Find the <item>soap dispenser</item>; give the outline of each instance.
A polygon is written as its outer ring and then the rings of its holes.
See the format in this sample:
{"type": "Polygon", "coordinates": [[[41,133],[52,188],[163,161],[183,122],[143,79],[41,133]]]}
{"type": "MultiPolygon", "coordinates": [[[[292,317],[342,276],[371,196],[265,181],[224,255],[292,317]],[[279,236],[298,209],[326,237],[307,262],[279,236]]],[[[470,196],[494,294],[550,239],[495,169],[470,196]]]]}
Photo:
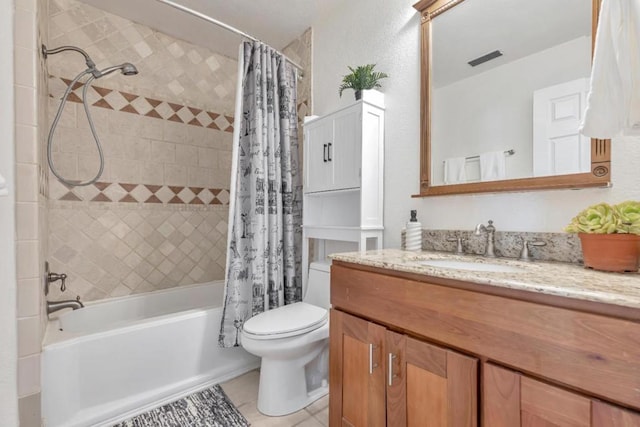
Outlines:
{"type": "Polygon", "coordinates": [[[422,248],[422,227],[421,223],[417,219],[417,210],[411,210],[411,216],[409,221],[406,226],[405,239],[405,249],[409,251],[420,251],[422,248]]]}

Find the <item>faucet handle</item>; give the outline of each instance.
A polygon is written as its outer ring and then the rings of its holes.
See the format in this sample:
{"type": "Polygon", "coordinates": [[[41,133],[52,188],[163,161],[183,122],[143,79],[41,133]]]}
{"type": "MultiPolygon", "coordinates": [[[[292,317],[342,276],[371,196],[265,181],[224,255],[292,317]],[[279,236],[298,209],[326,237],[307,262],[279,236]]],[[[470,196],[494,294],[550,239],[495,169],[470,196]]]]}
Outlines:
{"type": "Polygon", "coordinates": [[[529,261],[534,260],[530,253],[530,250],[529,246],[546,246],[546,242],[536,239],[532,240],[528,240],[523,237],[523,245],[520,254],[519,259],[523,261],[529,261]]]}
{"type": "Polygon", "coordinates": [[[66,291],[66,281],[67,275],[63,273],[62,274],[54,273],[48,273],[47,278],[48,283],[52,283],[59,280],[61,281],[61,290],[62,292],[66,291]]]}
{"type": "Polygon", "coordinates": [[[457,236],[459,237],[450,237],[446,239],[449,242],[456,242],[457,244],[455,252],[457,254],[464,254],[463,246],[463,242],[467,240],[467,239],[457,236]]]}

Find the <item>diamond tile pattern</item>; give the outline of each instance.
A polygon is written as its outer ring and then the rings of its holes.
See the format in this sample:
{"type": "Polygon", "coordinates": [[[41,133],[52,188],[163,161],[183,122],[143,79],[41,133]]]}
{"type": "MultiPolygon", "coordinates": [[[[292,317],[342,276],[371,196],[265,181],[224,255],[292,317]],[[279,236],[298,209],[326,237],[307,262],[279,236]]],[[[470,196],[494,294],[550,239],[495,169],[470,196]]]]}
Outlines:
{"type": "MultiPolygon", "coordinates": [[[[108,89],[100,86],[91,85],[87,92],[87,97],[93,106],[119,111],[196,126],[228,132],[233,132],[233,116],[207,111],[194,107],[137,95],[131,93],[108,89]]],[[[50,97],[60,97],[73,80],[61,77],[50,76],[50,87],[55,88],[57,93],[52,93],[50,97]]],[[[81,103],[84,84],[76,83],[68,98],[69,102],[81,103]]]]}
{"type": "Polygon", "coordinates": [[[139,203],[165,205],[228,205],[230,193],[228,189],[222,189],[195,187],[157,185],[124,183],[98,182],[92,185],[81,187],[69,187],[55,179],[50,184],[52,188],[51,197],[54,200],[70,201],[139,203]]]}
{"type": "MultiPolygon", "coordinates": [[[[135,76],[123,76],[117,72],[100,79],[100,85],[122,92],[129,92],[134,86],[142,96],[154,99],[171,99],[183,105],[192,105],[204,109],[211,108],[212,104],[227,114],[233,112],[237,74],[237,61],[204,48],[185,42],[131,21],[75,0],[49,0],[49,38],[46,45],[53,47],[68,45],[78,46],[85,50],[97,64],[98,69],[126,62],[134,64],[140,72],[135,76]]],[[[52,75],[73,76],[86,68],[82,55],[66,52],[47,57],[48,70],[52,75]]],[[[139,113],[148,107],[137,109],[139,113]]]]}
{"type": "Polygon", "coordinates": [[[223,279],[226,253],[227,208],[195,207],[188,210],[150,207],[139,208],[126,204],[109,204],[107,209],[99,204],[59,202],[51,202],[49,207],[51,228],[50,241],[50,259],[52,271],[64,271],[68,276],[68,290],[63,296],[58,287],[51,288],[50,299],[55,300],[79,295],[83,301],[88,301],[156,290],[177,286],[223,279]]]}

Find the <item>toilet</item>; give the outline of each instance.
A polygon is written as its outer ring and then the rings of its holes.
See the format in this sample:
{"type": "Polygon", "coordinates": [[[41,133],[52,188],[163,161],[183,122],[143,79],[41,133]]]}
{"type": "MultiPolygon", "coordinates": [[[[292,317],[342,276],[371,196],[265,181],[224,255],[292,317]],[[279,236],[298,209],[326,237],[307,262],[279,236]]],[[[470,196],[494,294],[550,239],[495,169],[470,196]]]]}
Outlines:
{"type": "Polygon", "coordinates": [[[255,316],[244,323],[241,339],[242,345],[246,351],[262,358],[260,374],[258,400],[257,407],[260,412],[269,416],[282,416],[300,410],[328,393],[328,356],[330,285],[329,265],[318,263],[310,263],[307,289],[303,301],[273,309],[255,316]]]}

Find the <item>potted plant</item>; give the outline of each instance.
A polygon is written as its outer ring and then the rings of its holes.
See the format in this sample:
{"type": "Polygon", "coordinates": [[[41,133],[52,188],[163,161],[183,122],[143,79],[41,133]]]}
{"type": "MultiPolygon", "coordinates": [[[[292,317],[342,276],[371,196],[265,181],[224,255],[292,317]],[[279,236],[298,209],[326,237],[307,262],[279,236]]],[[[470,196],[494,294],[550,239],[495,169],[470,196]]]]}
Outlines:
{"type": "Polygon", "coordinates": [[[613,206],[606,203],[600,203],[587,208],[574,217],[569,225],[565,227],[565,231],[572,233],[578,233],[581,243],[585,267],[606,271],[618,272],[637,271],[640,263],[640,201],[627,201],[613,206]]]}
{"type": "Polygon", "coordinates": [[[339,95],[342,96],[342,92],[346,89],[353,89],[355,92],[355,99],[357,100],[361,99],[363,89],[364,90],[373,89],[382,87],[378,81],[389,76],[386,73],[373,71],[376,64],[366,64],[368,65],[359,66],[354,69],[350,66],[347,66],[352,73],[343,76],[342,84],[339,87],[339,95]]]}

